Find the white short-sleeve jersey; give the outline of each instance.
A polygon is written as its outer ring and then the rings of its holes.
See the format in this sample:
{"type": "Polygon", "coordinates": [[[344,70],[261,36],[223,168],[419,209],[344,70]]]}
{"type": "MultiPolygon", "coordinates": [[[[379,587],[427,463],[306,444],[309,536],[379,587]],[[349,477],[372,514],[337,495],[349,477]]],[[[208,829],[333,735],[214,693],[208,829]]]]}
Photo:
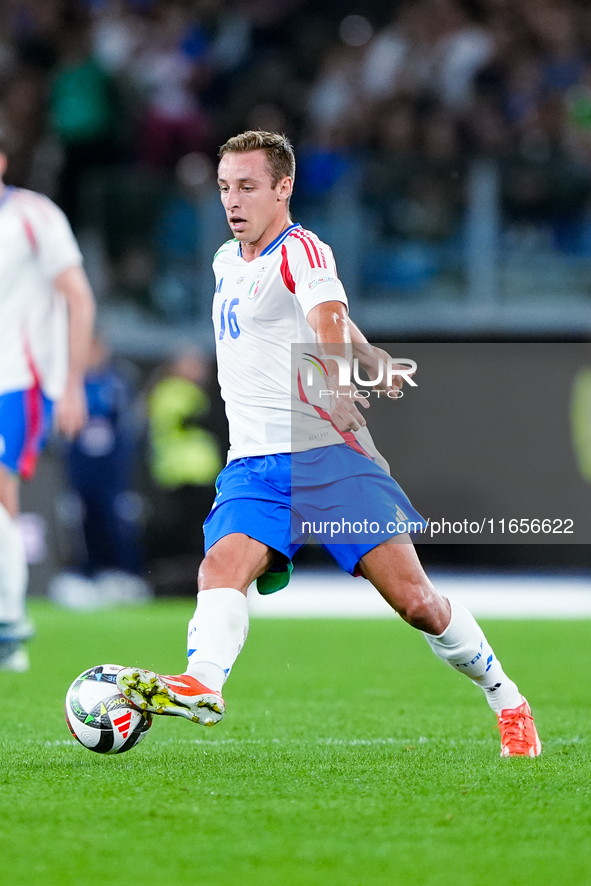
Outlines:
{"type": "MultiPolygon", "coordinates": [[[[302,375],[309,364],[301,362],[302,354],[314,355],[315,335],[306,318],[311,309],[324,302],[337,301],[347,305],[347,298],[338,276],[331,248],[298,224],[289,227],[254,260],[247,262],[242,258],[240,243],[236,239],[226,242],[216,254],[213,265],[216,282],[213,310],[219,381],[229,423],[230,441],[228,461],[242,457],[302,451],[345,442],[357,446],[354,435],[340,433],[331,423],[328,414],[303,382],[302,375]],[[294,358],[293,344],[311,346],[298,349],[294,358]]],[[[358,437],[366,451],[372,446],[369,432],[358,437]]]]}
{"type": "Polygon", "coordinates": [[[68,351],[68,331],[67,308],[64,297],[54,288],[55,278],[68,268],[81,265],[83,258],[64,213],[48,198],[28,190],[6,187],[0,199],[0,342],[0,394],[29,388],[38,382],[48,398],[57,399],[63,392],[67,373],[68,351]]]}

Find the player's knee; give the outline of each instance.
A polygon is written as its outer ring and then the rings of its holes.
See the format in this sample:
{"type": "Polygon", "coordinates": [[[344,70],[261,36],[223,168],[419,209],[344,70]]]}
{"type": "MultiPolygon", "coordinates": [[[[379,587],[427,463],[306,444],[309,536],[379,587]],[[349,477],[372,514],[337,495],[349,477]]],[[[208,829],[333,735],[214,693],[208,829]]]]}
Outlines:
{"type": "Polygon", "coordinates": [[[272,565],[274,555],[269,548],[251,539],[245,539],[227,537],[214,545],[209,549],[199,568],[198,581],[198,590],[211,589],[221,587],[229,587],[246,592],[251,583],[272,565]]]}
{"type": "Polygon", "coordinates": [[[428,633],[439,634],[444,630],[448,620],[446,602],[434,590],[429,584],[420,583],[408,584],[402,597],[404,603],[398,611],[402,618],[414,628],[428,633]]]}
{"type": "Polygon", "coordinates": [[[225,583],[225,575],[227,571],[227,560],[224,565],[223,559],[214,551],[210,550],[205,556],[200,565],[198,572],[198,590],[227,586],[225,583]]]}

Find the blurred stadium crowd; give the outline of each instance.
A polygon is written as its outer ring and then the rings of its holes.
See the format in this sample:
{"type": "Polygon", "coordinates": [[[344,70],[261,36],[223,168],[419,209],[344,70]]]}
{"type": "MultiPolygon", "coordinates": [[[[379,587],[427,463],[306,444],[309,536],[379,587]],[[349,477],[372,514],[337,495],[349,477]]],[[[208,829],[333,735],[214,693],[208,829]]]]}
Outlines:
{"type": "Polygon", "coordinates": [[[352,186],[373,239],[387,244],[423,244],[422,253],[384,255],[366,274],[366,284],[378,283],[371,274],[389,275],[390,290],[413,291],[423,283],[446,250],[461,248],[468,164],[477,156],[494,158],[500,171],[500,198],[506,224],[523,243],[543,229],[544,245],[568,255],[591,255],[591,8],[582,0],[367,0],[363,3],[304,0],[5,0],[0,28],[0,108],[15,143],[8,181],[49,194],[66,210],[76,230],[101,227],[120,292],[141,302],[158,272],[157,262],[175,266],[172,284],[166,272],[155,303],[173,320],[189,310],[192,292],[183,258],[190,255],[200,222],[188,193],[212,179],[218,144],[244,127],[285,130],[296,144],[299,161],[295,210],[324,236],[322,206],[344,182],[352,186]],[[170,182],[189,188],[171,197],[170,182]]]}

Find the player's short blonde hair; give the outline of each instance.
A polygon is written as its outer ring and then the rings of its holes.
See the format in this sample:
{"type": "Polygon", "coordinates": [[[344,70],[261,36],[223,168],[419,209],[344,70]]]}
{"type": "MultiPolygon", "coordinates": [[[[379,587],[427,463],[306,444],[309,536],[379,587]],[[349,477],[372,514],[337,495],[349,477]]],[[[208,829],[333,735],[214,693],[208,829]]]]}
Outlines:
{"type": "Polygon", "coordinates": [[[290,140],[283,134],[259,130],[249,130],[231,138],[220,147],[218,157],[222,157],[228,153],[244,153],[263,149],[267,155],[268,165],[271,176],[273,189],[283,177],[295,178],[295,155],[290,140]]]}

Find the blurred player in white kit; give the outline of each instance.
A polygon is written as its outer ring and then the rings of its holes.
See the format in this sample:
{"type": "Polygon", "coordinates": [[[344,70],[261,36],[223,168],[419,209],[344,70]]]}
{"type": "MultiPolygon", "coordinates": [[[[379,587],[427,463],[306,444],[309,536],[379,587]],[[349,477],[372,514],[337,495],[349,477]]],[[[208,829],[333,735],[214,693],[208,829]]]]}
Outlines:
{"type": "MultiPolygon", "coordinates": [[[[371,380],[387,354],[371,346],[349,318],[346,296],[329,247],[292,220],[288,209],[296,170],[291,143],[282,134],[250,131],[230,139],[221,149],[218,176],[222,202],[234,238],[222,246],[214,258],[216,285],[213,308],[219,379],[230,427],[229,462],[218,477],[216,501],[204,526],[206,555],[200,569],[197,607],[188,629],[188,665],[184,674],[169,676],[137,668],[124,668],[117,674],[118,687],[139,706],[154,713],[179,716],[211,726],[226,712],[221,690],[246,639],[248,628],[247,590],[254,580],[261,594],[279,590],[288,583],[292,556],[307,540],[303,526],[322,520],[355,526],[369,520],[385,527],[397,515],[396,527],[385,536],[338,538],[316,536],[345,571],[366,577],[408,624],[422,632],[434,653],[480,687],[499,721],[502,757],[539,755],[541,746],[528,703],[505,673],[477,622],[464,607],[441,596],[432,585],[418,559],[406,525],[426,525],[386,469],[372,442],[359,406],[368,406],[339,382],[338,363],[356,357],[371,380]],[[302,342],[309,357],[325,369],[324,393],[334,395],[324,408],[308,400],[298,371],[296,385],[291,363],[291,347],[302,342]],[[299,521],[301,535],[294,534],[294,513],[299,521]]],[[[402,384],[401,375],[380,381],[381,389],[396,396],[402,384]]],[[[352,716],[367,717],[363,699],[351,699],[352,716]]]]}
{"type": "Polygon", "coordinates": [[[17,521],[19,506],[19,478],[30,479],[34,474],[38,457],[53,424],[67,437],[74,437],[86,423],[84,375],[94,319],[94,301],[82,264],[81,254],[69,224],[62,211],[45,196],[23,189],[4,185],[4,179],[9,159],[8,135],[0,129],[0,669],[17,672],[27,670],[29,663],[24,643],[34,632],[24,613],[28,574],[24,547],[17,521]]]}

